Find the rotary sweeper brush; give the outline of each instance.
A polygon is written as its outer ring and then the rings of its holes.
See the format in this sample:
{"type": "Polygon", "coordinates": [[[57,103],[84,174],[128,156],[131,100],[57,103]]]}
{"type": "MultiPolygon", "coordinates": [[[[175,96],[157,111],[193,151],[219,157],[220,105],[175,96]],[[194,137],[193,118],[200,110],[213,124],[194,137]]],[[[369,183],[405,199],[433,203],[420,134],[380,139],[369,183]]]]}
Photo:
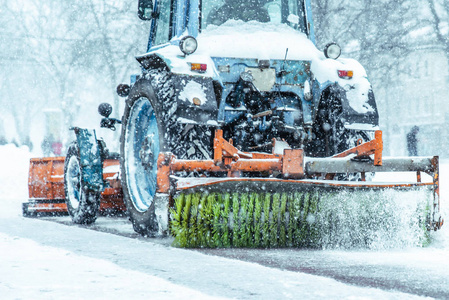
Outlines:
{"type": "MultiPolygon", "coordinates": [[[[416,238],[415,242],[423,245],[429,242],[428,230],[437,230],[443,224],[439,215],[438,157],[427,157],[403,159],[382,158],[382,138],[380,130],[375,133],[375,139],[357,146],[330,158],[306,158],[302,149],[283,149],[282,154],[250,153],[240,151],[222,137],[222,131],[217,129],[214,141],[214,155],[212,160],[179,160],[170,153],[161,153],[157,159],[156,192],[153,198],[154,206],[152,221],[135,231],[153,232],[168,230],[175,238],[175,245],[183,247],[338,247],[369,246],[379,237],[394,239],[398,234],[412,234],[416,238]],[[363,181],[341,181],[331,180],[338,174],[358,174],[364,179],[369,172],[416,171],[416,183],[383,183],[363,181]],[[421,172],[427,173],[433,180],[427,183],[420,182],[421,172]],[[205,177],[183,177],[193,172],[210,174],[205,177]],[[166,218],[166,207],[170,207],[170,222],[166,218]],[[365,159],[371,155],[373,159],[365,159]]],[[[137,170],[133,170],[126,176],[139,176],[137,170]]],[[[273,149],[280,150],[274,144],[273,149]]]]}
{"type": "MultiPolygon", "coordinates": [[[[440,228],[443,223],[439,213],[438,157],[382,158],[383,146],[375,97],[364,69],[356,60],[340,58],[341,48],[335,43],[329,43],[322,52],[316,48],[310,0],[193,1],[139,0],[138,14],[141,19],[151,22],[147,52],[137,57],[143,73],[131,76],[131,84],[119,84],[117,94],[127,98],[121,121],[110,117],[113,108],[107,103],[100,104],[101,126],[115,130],[116,124],[121,124],[120,147],[120,181],[127,212],[136,232],[149,236],[172,234],[176,245],[184,247],[286,247],[371,246],[383,239],[395,240],[399,237],[416,237],[413,243],[424,244],[429,241],[429,232],[440,228]],[[415,172],[415,178],[409,182],[385,183],[373,181],[373,174],[380,172],[415,172]]],[[[68,151],[70,157],[76,157],[79,164],[66,159],[66,199],[75,199],[76,207],[72,207],[75,220],[93,221],[98,207],[99,195],[107,184],[102,176],[103,146],[95,137],[95,132],[78,130],[76,143],[68,151]]]]}

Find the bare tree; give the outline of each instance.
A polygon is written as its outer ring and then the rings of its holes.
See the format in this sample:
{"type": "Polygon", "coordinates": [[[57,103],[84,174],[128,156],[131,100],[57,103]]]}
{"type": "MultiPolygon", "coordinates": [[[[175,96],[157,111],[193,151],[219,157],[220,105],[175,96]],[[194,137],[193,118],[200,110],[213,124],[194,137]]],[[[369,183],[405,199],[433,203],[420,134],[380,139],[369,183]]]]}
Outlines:
{"type": "Polygon", "coordinates": [[[429,26],[432,30],[429,36],[435,40],[435,43],[442,47],[444,51],[442,52],[446,55],[448,62],[449,60],[449,0],[426,0],[428,7],[430,17],[425,19],[422,24],[429,26]]]}
{"type": "Polygon", "coordinates": [[[133,57],[145,50],[147,30],[136,16],[136,4],[134,0],[120,1],[105,1],[83,0],[71,2],[52,0],[26,0],[15,2],[0,0],[3,14],[0,23],[9,25],[0,29],[0,37],[5,44],[11,44],[11,40],[17,41],[20,49],[7,49],[8,54],[0,52],[0,60],[7,60],[7,65],[2,68],[0,87],[4,96],[0,101],[13,116],[18,134],[24,141],[29,134],[31,122],[35,116],[42,113],[42,109],[50,107],[62,109],[65,119],[64,127],[71,126],[77,118],[84,99],[80,99],[82,94],[86,94],[88,85],[93,98],[98,93],[98,103],[105,101],[104,97],[105,91],[114,99],[115,112],[119,113],[118,99],[114,91],[117,84],[127,80],[132,68],[139,69],[133,57]],[[15,100],[7,102],[6,98],[15,100]],[[14,54],[13,58],[7,57],[14,54]]]}
{"type": "Polygon", "coordinates": [[[1,8],[1,16],[0,36],[3,47],[0,56],[1,65],[0,80],[1,97],[0,100],[3,110],[2,118],[12,119],[12,123],[6,122],[9,131],[14,128],[18,136],[12,138],[22,144],[29,141],[30,131],[32,124],[31,120],[35,117],[37,111],[40,111],[47,103],[46,90],[41,91],[39,87],[43,86],[45,82],[39,69],[35,68],[36,64],[35,60],[31,58],[30,54],[34,45],[29,38],[28,32],[21,30],[21,4],[15,2],[3,1],[1,8]]]}
{"type": "MultiPolygon", "coordinates": [[[[110,91],[115,91],[116,85],[124,81],[129,81],[128,77],[133,69],[136,70],[137,65],[135,61],[134,56],[145,51],[147,32],[148,28],[138,21],[136,14],[136,4],[134,0],[129,0],[124,2],[108,1],[83,0],[77,2],[78,8],[73,18],[79,24],[75,26],[87,37],[79,41],[74,49],[77,53],[81,64],[87,66],[95,66],[108,86],[110,91]],[[85,27],[81,24],[89,24],[85,27]]],[[[113,105],[115,109],[115,117],[119,117],[119,99],[116,93],[113,93],[113,105]]]]}
{"type": "Polygon", "coordinates": [[[384,78],[385,70],[393,68],[398,63],[398,59],[407,55],[412,50],[407,40],[407,35],[420,25],[416,22],[412,22],[413,16],[410,8],[411,0],[392,1],[384,0],[357,0],[353,1],[317,0],[313,4],[317,26],[318,45],[322,47],[326,42],[335,41],[342,45],[346,55],[357,59],[364,65],[371,77],[380,77],[384,78]]]}
{"type": "MultiPolygon", "coordinates": [[[[394,147],[396,152],[401,156],[401,141],[405,139],[405,133],[412,125],[421,124],[425,138],[435,140],[437,136],[449,136],[447,125],[449,113],[445,105],[449,82],[449,45],[449,0],[400,0],[396,1],[382,0],[342,0],[313,0],[316,24],[317,40],[322,42],[335,41],[343,46],[343,55],[358,59],[366,69],[373,85],[380,114],[381,127],[384,131],[384,139],[388,141],[385,147],[394,147]]],[[[439,138],[440,143],[422,143],[423,152],[429,155],[437,153],[447,155],[446,138],[439,138]]]]}

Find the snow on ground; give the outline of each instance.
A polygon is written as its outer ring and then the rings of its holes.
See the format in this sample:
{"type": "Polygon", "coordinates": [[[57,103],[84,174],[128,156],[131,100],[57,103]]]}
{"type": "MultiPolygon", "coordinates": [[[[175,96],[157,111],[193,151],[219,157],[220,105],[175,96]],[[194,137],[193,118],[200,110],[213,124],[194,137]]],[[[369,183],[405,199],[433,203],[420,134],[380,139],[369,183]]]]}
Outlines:
{"type": "MultiPolygon", "coordinates": [[[[299,295],[307,299],[413,299],[418,297],[413,295],[345,284],[329,278],[266,267],[253,263],[202,254],[194,251],[173,248],[141,238],[130,238],[42,220],[21,217],[21,203],[27,199],[27,177],[30,154],[26,149],[8,145],[0,147],[0,195],[2,206],[0,213],[0,294],[2,299],[96,299],[100,298],[117,299],[129,298],[138,299],[209,299],[229,298],[246,299],[296,299],[299,295]]],[[[409,265],[415,272],[434,266],[439,279],[448,281],[445,273],[448,267],[447,257],[449,246],[449,227],[447,223],[441,231],[435,234],[435,240],[430,248],[396,250],[392,252],[378,252],[326,251],[327,257],[358,265],[361,269],[366,264],[409,265]]],[[[443,196],[449,195],[449,165],[443,163],[441,191],[443,196]]],[[[442,207],[447,213],[447,206],[442,207]]]]}
{"type": "Polygon", "coordinates": [[[0,233],[0,252],[2,259],[2,269],[0,273],[0,292],[2,299],[91,299],[95,298],[114,299],[125,299],[129,298],[140,299],[147,298],[151,295],[160,295],[164,298],[177,299],[213,298],[195,290],[171,283],[166,280],[140,272],[122,268],[113,263],[104,260],[91,258],[58,248],[45,246],[29,239],[15,237],[0,233]]]}
{"type": "Polygon", "coordinates": [[[26,146],[18,148],[12,144],[8,144],[4,146],[0,146],[0,197],[8,199],[26,199],[28,196],[28,191],[27,184],[28,176],[29,160],[32,156],[26,146]]]}

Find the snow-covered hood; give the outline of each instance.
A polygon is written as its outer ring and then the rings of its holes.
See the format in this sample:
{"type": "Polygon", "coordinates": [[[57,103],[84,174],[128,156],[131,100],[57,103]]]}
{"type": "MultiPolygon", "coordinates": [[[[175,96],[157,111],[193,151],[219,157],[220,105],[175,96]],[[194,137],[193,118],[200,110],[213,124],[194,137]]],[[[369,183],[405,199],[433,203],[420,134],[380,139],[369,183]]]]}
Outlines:
{"type": "Polygon", "coordinates": [[[209,54],[210,56],[223,57],[256,58],[262,60],[284,59],[286,54],[286,49],[288,49],[287,60],[316,60],[324,56],[307,37],[306,35],[284,24],[278,24],[262,23],[254,21],[248,22],[231,20],[220,26],[209,25],[197,38],[199,44],[197,52],[200,54],[209,54]]]}
{"type": "Polygon", "coordinates": [[[311,61],[311,70],[315,78],[322,87],[332,83],[337,83],[347,91],[348,99],[352,108],[359,113],[371,112],[375,110],[367,104],[367,96],[371,87],[365,69],[356,60],[340,58],[336,60],[326,58],[322,51],[318,50],[311,40],[309,40],[305,34],[298,31],[285,24],[262,23],[254,21],[246,22],[235,20],[230,20],[219,26],[210,25],[197,36],[198,48],[194,54],[184,57],[176,42],[149,53],[156,54],[168,62],[173,73],[197,76],[198,74],[191,71],[189,63],[203,63],[208,65],[208,70],[201,76],[212,77],[219,77],[211,57],[222,57],[267,60],[282,60],[286,59],[290,61],[311,61]],[[349,70],[354,71],[354,77],[349,80],[338,77],[338,70],[349,70]]]}
{"type": "MultiPolygon", "coordinates": [[[[261,23],[256,21],[246,22],[235,20],[230,20],[224,24],[219,26],[210,25],[198,35],[198,50],[192,55],[184,57],[176,43],[149,53],[155,53],[169,60],[173,73],[190,73],[187,63],[212,63],[210,57],[222,57],[249,58],[263,60],[283,60],[287,56],[287,60],[295,60],[312,61],[311,69],[316,79],[323,83],[329,81],[342,83],[342,87],[349,82],[338,77],[336,70],[354,70],[354,81],[367,76],[364,69],[357,61],[350,59],[342,59],[334,60],[325,58],[324,54],[308,39],[306,35],[284,24],[261,23]]],[[[213,76],[213,73],[207,73],[203,76],[213,76]]]]}

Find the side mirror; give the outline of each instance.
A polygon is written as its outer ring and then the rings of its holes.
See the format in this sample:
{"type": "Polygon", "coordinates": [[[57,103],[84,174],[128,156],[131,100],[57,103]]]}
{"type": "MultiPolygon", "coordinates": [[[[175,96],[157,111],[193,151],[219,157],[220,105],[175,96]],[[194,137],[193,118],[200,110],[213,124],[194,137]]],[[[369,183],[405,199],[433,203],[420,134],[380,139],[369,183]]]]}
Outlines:
{"type": "Polygon", "coordinates": [[[98,111],[100,115],[106,118],[108,118],[112,111],[113,110],[111,105],[107,103],[101,103],[98,108],[98,111]]]}
{"type": "Polygon", "coordinates": [[[138,5],[138,17],[142,20],[151,20],[153,17],[153,0],[139,0],[138,5]]]}
{"type": "Polygon", "coordinates": [[[121,97],[127,97],[129,94],[130,90],[130,86],[126,84],[119,84],[116,89],[117,94],[121,97]]]}
{"type": "Polygon", "coordinates": [[[121,121],[117,119],[111,118],[109,118],[109,117],[113,110],[111,105],[107,103],[101,103],[98,108],[98,111],[100,115],[104,117],[101,121],[100,123],[100,127],[102,128],[106,128],[110,129],[113,131],[116,131],[115,124],[121,124],[121,121]]]}

